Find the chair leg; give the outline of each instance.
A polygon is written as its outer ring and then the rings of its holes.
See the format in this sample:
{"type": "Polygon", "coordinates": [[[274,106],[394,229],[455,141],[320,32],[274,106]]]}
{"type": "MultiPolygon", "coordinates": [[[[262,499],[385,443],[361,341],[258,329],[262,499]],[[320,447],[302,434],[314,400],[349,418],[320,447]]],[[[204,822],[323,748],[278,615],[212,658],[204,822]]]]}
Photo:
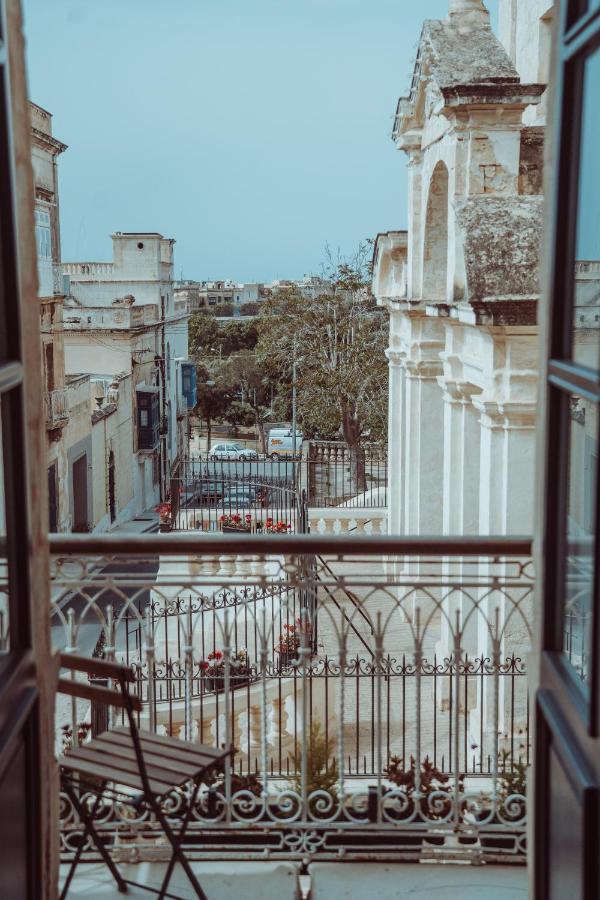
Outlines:
{"type": "Polygon", "coordinates": [[[159,900],[164,900],[176,861],[179,860],[192,886],[201,900],[208,900],[191,868],[187,859],[181,848],[190,819],[200,786],[200,779],[198,778],[195,783],[194,788],[187,811],[184,817],[180,830],[176,833],[169,825],[155,797],[152,798],[152,806],[172,847],[173,852],[167,868],[159,894],[159,900]]]}
{"type": "Polygon", "coordinates": [[[100,838],[93,824],[92,819],[99,805],[106,782],[103,782],[101,789],[97,796],[94,806],[91,812],[86,813],[85,809],[69,782],[65,781],[65,791],[73,804],[84,826],[84,839],[75,856],[61,895],[60,900],[64,900],[70,885],[76,867],[80,859],[86,835],[89,835],[110,871],[117,884],[118,892],[127,893],[127,885],[117,869],[109,853],[100,838]]]}

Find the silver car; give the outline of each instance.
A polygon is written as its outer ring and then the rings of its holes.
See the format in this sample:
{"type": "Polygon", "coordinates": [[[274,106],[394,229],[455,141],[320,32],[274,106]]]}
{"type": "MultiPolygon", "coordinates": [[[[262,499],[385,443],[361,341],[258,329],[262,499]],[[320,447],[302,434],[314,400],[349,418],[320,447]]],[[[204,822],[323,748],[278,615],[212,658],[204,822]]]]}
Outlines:
{"type": "Polygon", "coordinates": [[[218,459],[251,460],[258,459],[258,453],[253,449],[238,443],[228,442],[223,442],[214,445],[210,450],[209,454],[210,458],[214,460],[218,459]]]}

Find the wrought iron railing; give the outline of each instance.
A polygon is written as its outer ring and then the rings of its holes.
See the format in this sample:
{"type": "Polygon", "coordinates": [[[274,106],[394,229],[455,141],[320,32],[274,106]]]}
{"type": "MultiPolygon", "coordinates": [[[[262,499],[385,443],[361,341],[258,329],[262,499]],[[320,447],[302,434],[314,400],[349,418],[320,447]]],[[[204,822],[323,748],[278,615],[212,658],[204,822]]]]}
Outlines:
{"type": "Polygon", "coordinates": [[[178,500],[174,526],[175,530],[219,531],[223,526],[223,520],[239,517],[239,527],[266,531],[268,522],[275,524],[282,521],[292,532],[296,527],[298,504],[298,464],[291,460],[258,458],[230,459],[215,457],[209,453],[184,458],[172,483],[172,493],[178,500]]]}
{"type": "MultiPolygon", "coordinates": [[[[526,819],[525,777],[529,760],[529,715],[525,654],[529,646],[533,581],[528,539],[410,539],[353,537],[196,535],[122,537],[53,537],[52,624],[55,644],[68,650],[92,654],[103,631],[105,654],[136,666],[138,692],[144,702],[141,726],[205,743],[234,744],[238,751],[231,765],[200,795],[190,840],[196,853],[315,855],[324,858],[370,854],[409,857],[459,852],[467,856],[524,860],[526,819]]],[[[143,855],[160,852],[160,838],[150,814],[107,799],[98,822],[112,846],[143,855]]],[[[81,826],[65,800],[62,827],[63,852],[68,855],[81,839],[81,826]]],[[[91,718],[91,711],[69,700],[58,710],[59,722],[77,736],[79,723],[91,718]]],[[[172,798],[174,812],[186,802],[183,791],[172,798]]]]}
{"type": "Polygon", "coordinates": [[[308,502],[309,506],[314,507],[346,506],[351,507],[386,507],[388,474],[387,447],[376,444],[364,444],[354,447],[340,441],[309,441],[307,456],[302,466],[308,502]]]}

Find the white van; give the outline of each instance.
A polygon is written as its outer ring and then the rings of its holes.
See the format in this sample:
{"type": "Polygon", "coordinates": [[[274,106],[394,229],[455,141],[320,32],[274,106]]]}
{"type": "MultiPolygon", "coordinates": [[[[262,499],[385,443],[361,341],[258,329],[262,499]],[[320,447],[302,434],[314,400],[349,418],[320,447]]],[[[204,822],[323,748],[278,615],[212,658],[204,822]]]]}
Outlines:
{"type": "MultiPolygon", "coordinates": [[[[269,458],[276,459],[286,457],[292,457],[294,453],[293,438],[293,433],[291,427],[285,428],[274,428],[269,431],[268,435],[267,454],[269,458]]],[[[296,440],[295,451],[297,457],[301,456],[303,437],[302,432],[296,431],[296,440]]]]}

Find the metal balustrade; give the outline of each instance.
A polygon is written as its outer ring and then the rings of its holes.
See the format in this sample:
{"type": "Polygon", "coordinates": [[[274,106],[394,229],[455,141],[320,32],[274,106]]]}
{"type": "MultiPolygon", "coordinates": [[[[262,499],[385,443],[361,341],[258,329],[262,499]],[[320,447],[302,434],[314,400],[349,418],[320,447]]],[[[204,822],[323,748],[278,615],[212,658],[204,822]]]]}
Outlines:
{"type": "MultiPolygon", "coordinates": [[[[319,858],[460,856],[525,861],[526,800],[525,779],[529,758],[529,711],[525,655],[529,645],[533,583],[530,542],[526,539],[406,539],[363,536],[174,534],[127,537],[52,536],[52,627],[54,643],[69,652],[93,653],[103,632],[105,656],[135,665],[138,693],[143,701],[141,727],[215,745],[234,743],[235,760],[200,794],[189,839],[192,855],[312,855],[319,858]]],[[[108,798],[98,815],[98,825],[113,848],[149,860],[165,851],[151,814],[108,798]]],[[[59,723],[83,738],[92,711],[70,700],[58,708],[59,723]]],[[[62,850],[67,857],[82,838],[81,828],[66,798],[62,800],[62,850]]],[[[186,803],[185,790],[172,796],[173,816],[186,803]]]]}

